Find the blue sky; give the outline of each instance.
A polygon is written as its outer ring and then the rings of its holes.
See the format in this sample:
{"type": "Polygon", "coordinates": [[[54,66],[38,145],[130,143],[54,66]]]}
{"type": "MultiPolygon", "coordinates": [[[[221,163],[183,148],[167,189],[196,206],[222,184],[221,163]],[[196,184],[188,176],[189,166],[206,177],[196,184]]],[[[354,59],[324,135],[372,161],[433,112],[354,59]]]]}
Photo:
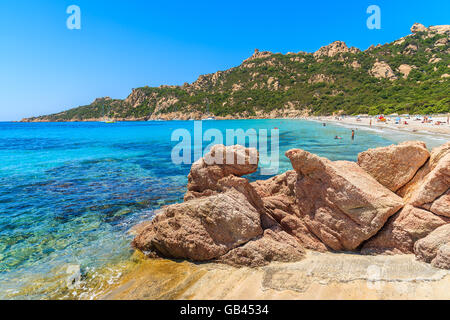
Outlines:
{"type": "Polygon", "coordinates": [[[415,21],[427,25],[450,24],[450,0],[406,1],[401,0],[293,1],[213,1],[173,1],[55,0],[1,0],[0,7],[0,121],[11,120],[51,113],[90,103],[97,97],[125,98],[133,88],[146,85],[177,84],[194,81],[199,75],[229,68],[240,64],[242,60],[250,56],[255,48],[277,52],[313,51],[336,40],[345,41],[348,45],[364,49],[373,44],[390,42],[409,33],[409,29],[415,21]],[[66,26],[67,15],[66,10],[69,5],[78,5],[81,9],[81,30],[69,30],[66,26]],[[366,27],[367,7],[374,4],[381,8],[381,30],[370,30],[366,27]]]}

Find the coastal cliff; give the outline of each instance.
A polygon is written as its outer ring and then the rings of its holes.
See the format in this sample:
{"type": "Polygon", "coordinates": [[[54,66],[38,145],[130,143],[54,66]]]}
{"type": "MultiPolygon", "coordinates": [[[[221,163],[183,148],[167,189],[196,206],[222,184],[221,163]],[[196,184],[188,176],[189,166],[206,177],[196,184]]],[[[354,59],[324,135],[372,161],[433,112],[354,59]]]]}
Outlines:
{"type": "Polygon", "coordinates": [[[105,114],[114,119],[126,121],[139,120],[201,119],[213,115],[220,119],[251,118],[297,118],[313,114],[318,115],[340,114],[443,113],[450,112],[450,54],[450,25],[426,27],[416,23],[411,29],[412,34],[388,44],[373,46],[364,51],[348,46],[343,41],[336,41],[312,53],[301,52],[284,54],[255,50],[254,54],[236,67],[227,70],[200,76],[195,82],[177,86],[144,87],[133,89],[131,94],[125,99],[98,98],[92,103],[55,114],[23,119],[24,122],[71,121],[99,121],[105,114]]]}
{"type": "Polygon", "coordinates": [[[131,245],[151,258],[167,258],[217,262],[235,266],[261,267],[273,262],[300,262],[312,251],[333,253],[345,251],[366,255],[387,254],[416,254],[417,258],[439,268],[450,269],[450,235],[449,231],[450,213],[450,142],[438,147],[429,152],[423,142],[411,141],[392,146],[368,150],[358,155],[358,162],[332,161],[299,149],[290,150],[285,154],[290,160],[294,169],[272,178],[251,183],[241,176],[255,172],[258,167],[257,151],[240,146],[214,146],[211,151],[192,166],[184,202],[165,207],[154,219],[134,228],[137,234],[131,245]],[[215,162],[218,156],[227,161],[215,162]]]}

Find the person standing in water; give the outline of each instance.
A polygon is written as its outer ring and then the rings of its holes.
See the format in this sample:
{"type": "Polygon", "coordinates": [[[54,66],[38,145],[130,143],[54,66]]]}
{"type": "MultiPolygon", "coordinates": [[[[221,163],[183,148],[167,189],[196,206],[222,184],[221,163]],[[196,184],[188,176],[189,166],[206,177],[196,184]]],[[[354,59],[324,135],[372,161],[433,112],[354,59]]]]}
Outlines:
{"type": "Polygon", "coordinates": [[[355,136],[355,130],[352,129],[352,140],[354,140],[355,136]]]}

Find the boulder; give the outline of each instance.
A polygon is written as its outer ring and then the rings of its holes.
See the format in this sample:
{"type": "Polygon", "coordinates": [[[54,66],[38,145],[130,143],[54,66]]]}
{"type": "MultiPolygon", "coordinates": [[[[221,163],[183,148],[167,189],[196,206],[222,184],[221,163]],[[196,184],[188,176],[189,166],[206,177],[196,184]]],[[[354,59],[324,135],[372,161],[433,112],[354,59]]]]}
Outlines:
{"type": "Polygon", "coordinates": [[[185,197],[185,201],[198,197],[211,195],[216,193],[219,180],[225,177],[232,176],[240,177],[244,175],[256,172],[258,167],[259,157],[257,150],[253,148],[248,148],[238,145],[231,146],[215,145],[211,149],[205,156],[194,163],[191,168],[188,178],[188,191],[185,197]]]}
{"type": "Polygon", "coordinates": [[[430,157],[423,167],[421,167],[411,181],[397,191],[397,194],[404,198],[406,203],[411,197],[416,189],[423,183],[424,179],[437,165],[442,158],[448,154],[450,154],[450,141],[440,146],[432,149],[430,157]]]}
{"type": "Polygon", "coordinates": [[[235,190],[203,198],[195,199],[179,204],[172,205],[165,208],[162,213],[156,216],[150,225],[141,230],[133,241],[133,246],[141,251],[153,253],[166,257],[187,259],[202,261],[214,259],[262,234],[259,212],[249,203],[244,195],[235,190]]]}
{"type": "Polygon", "coordinates": [[[450,268],[450,259],[449,250],[448,246],[442,250],[439,249],[446,245],[450,245],[450,224],[446,224],[438,228],[432,232],[426,237],[417,241],[414,246],[414,252],[417,258],[418,259],[425,262],[435,264],[441,266],[445,268],[450,268]],[[434,263],[435,259],[439,260],[434,263]]]}
{"type": "Polygon", "coordinates": [[[370,75],[376,78],[382,78],[387,79],[392,81],[397,79],[397,76],[396,76],[391,68],[386,62],[382,61],[381,62],[377,61],[378,62],[375,62],[373,66],[369,72],[370,75]]]}
{"type": "Polygon", "coordinates": [[[440,160],[427,176],[425,176],[422,182],[413,192],[411,197],[409,201],[413,206],[427,208],[432,205],[432,202],[443,195],[449,190],[450,186],[450,153],[448,153],[440,159],[440,160]]]}
{"type": "Polygon", "coordinates": [[[356,60],[354,60],[351,64],[351,65],[353,69],[357,69],[361,68],[361,64],[356,60]]]}
{"type": "Polygon", "coordinates": [[[349,48],[348,47],[345,42],[339,41],[334,41],[334,42],[326,46],[321,47],[319,50],[314,53],[314,57],[316,58],[325,57],[323,56],[329,57],[333,57],[340,54],[347,53],[356,53],[360,52],[360,50],[356,48],[353,47],[349,48]]]}
{"type": "Polygon", "coordinates": [[[450,25],[439,25],[435,26],[430,26],[429,29],[431,31],[438,34],[443,34],[450,35],[450,25]]]}
{"type": "Polygon", "coordinates": [[[255,49],[253,55],[245,60],[244,59],[244,63],[247,62],[249,62],[256,59],[261,59],[270,57],[274,53],[267,51],[260,51],[259,49],[255,49]]]}
{"type": "Polygon", "coordinates": [[[450,241],[446,244],[441,246],[438,250],[436,256],[436,258],[432,260],[431,265],[437,268],[448,269],[450,269],[450,241]]]}
{"type": "Polygon", "coordinates": [[[355,163],[346,161],[338,161],[334,162],[299,149],[287,151],[286,155],[291,161],[292,165],[298,176],[296,184],[296,200],[300,216],[308,229],[329,247],[335,250],[354,250],[364,241],[376,234],[382,227],[390,216],[396,213],[403,205],[402,199],[382,185],[355,163]]]}
{"type": "Polygon", "coordinates": [[[305,251],[298,241],[293,237],[278,227],[273,227],[273,228],[265,230],[263,235],[255,239],[248,242],[244,245],[237,248],[233,249],[226,254],[220,257],[218,261],[235,266],[239,266],[258,267],[266,265],[272,261],[285,262],[294,262],[302,260],[305,255],[305,251]]]}
{"type": "Polygon", "coordinates": [[[358,165],[360,166],[380,183],[391,191],[395,192],[411,180],[420,168],[423,166],[430,156],[425,144],[422,142],[413,141],[391,146],[367,150],[358,155],[358,165]]]}
{"type": "Polygon", "coordinates": [[[403,78],[406,79],[407,79],[411,71],[416,68],[415,66],[411,66],[406,64],[403,64],[398,67],[398,71],[403,74],[403,78]]]}
{"type": "Polygon", "coordinates": [[[447,38],[442,38],[440,39],[435,42],[435,46],[439,47],[440,46],[446,46],[448,43],[449,42],[447,38]]]}
{"type": "Polygon", "coordinates": [[[414,250],[414,243],[418,240],[425,237],[437,228],[450,222],[450,218],[440,217],[428,211],[414,207],[410,205],[406,205],[401,211],[393,216],[376,236],[365,242],[360,253],[367,254],[411,254],[414,250]]]}
{"type": "Polygon", "coordinates": [[[410,55],[414,54],[418,51],[418,47],[416,45],[410,44],[406,46],[406,47],[402,52],[402,54],[406,55],[410,55]]]}
{"type": "Polygon", "coordinates": [[[450,217],[450,189],[449,191],[437,199],[432,203],[429,210],[435,214],[447,217],[450,217]]]}
{"type": "Polygon", "coordinates": [[[295,185],[297,180],[297,174],[293,169],[282,174],[263,181],[257,181],[251,184],[260,196],[262,200],[266,214],[273,218],[282,228],[285,231],[296,238],[305,248],[322,252],[327,251],[327,247],[309,230],[301,218],[296,203],[295,185]]]}
{"type": "Polygon", "coordinates": [[[421,167],[410,182],[396,192],[402,196],[405,203],[405,208],[399,213],[393,216],[378,234],[363,245],[362,252],[371,254],[378,253],[413,253],[413,246],[416,241],[425,237],[438,227],[450,222],[450,218],[447,216],[448,208],[448,195],[450,184],[450,143],[445,144],[432,150],[430,158],[425,165],[421,167]]]}

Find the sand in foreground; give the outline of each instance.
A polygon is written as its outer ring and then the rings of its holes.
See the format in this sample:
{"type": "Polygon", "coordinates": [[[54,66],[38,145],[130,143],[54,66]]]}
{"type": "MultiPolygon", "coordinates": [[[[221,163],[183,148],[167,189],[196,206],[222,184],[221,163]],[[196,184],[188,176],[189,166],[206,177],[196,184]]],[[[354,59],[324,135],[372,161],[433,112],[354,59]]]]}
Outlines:
{"type": "Polygon", "coordinates": [[[166,260],[146,260],[135,270],[124,277],[122,281],[102,299],[234,299],[238,300],[263,299],[450,299],[450,271],[433,268],[428,264],[416,261],[413,255],[385,256],[363,256],[355,254],[321,253],[309,252],[307,258],[302,261],[294,263],[272,263],[265,267],[255,269],[245,268],[235,268],[214,263],[196,264],[166,260]]]}
{"type": "Polygon", "coordinates": [[[340,117],[338,121],[334,116],[324,116],[322,117],[312,117],[311,120],[344,124],[348,125],[378,128],[379,129],[383,129],[383,128],[408,132],[411,133],[425,133],[442,135],[446,137],[450,135],[450,126],[447,122],[447,117],[433,117],[433,123],[422,123],[422,121],[416,121],[414,115],[409,119],[400,116],[401,121],[397,124],[395,124],[396,117],[388,118],[388,122],[380,122],[375,119],[375,117],[363,117],[359,118],[354,116],[348,116],[344,118],[340,117]],[[439,120],[442,124],[440,125],[435,125],[439,120]],[[406,120],[407,124],[403,124],[406,120]]]}

